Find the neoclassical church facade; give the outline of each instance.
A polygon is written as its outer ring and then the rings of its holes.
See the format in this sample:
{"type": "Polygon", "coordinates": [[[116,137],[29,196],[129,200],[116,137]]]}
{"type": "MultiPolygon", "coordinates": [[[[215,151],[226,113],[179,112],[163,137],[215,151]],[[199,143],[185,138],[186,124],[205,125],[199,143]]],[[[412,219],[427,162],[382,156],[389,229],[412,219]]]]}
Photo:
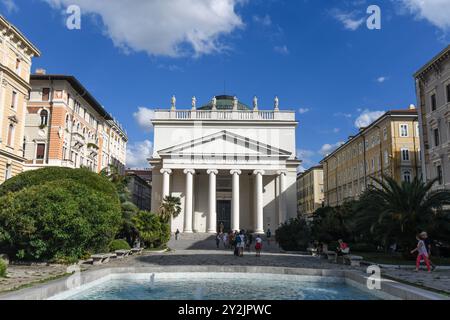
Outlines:
{"type": "Polygon", "coordinates": [[[297,168],[300,162],[296,157],[296,130],[297,124],[294,111],[280,111],[278,98],[275,98],[273,111],[259,110],[257,97],[253,98],[253,107],[240,103],[237,98],[223,95],[215,97],[206,105],[197,108],[196,97],[192,98],[192,105],[190,109],[180,110],[176,108],[176,100],[173,96],[171,108],[166,110],[156,110],[152,121],[154,128],[154,152],[149,162],[153,169],[152,196],[152,211],[157,212],[163,198],[167,195],[180,197],[182,205],[182,213],[171,221],[172,233],[178,229],[182,232],[216,233],[221,224],[227,230],[249,230],[256,233],[264,233],[269,227],[274,231],[279,224],[296,216],[297,208],[296,178],[297,168]]]}

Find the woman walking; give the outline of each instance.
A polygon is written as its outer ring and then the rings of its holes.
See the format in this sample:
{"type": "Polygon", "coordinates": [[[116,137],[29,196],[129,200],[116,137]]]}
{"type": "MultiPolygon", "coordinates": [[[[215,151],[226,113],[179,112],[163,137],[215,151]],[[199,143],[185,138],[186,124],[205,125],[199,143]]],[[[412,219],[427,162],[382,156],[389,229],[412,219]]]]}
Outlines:
{"type": "Polygon", "coordinates": [[[257,235],[256,240],[255,238],[256,245],[255,243],[256,256],[259,257],[261,256],[262,244],[262,240],[260,236],[261,235],[257,235]]]}
{"type": "Polygon", "coordinates": [[[418,241],[417,247],[413,250],[411,251],[411,255],[412,254],[417,251],[416,268],[415,272],[419,272],[420,262],[423,259],[425,261],[427,268],[428,272],[431,272],[429,259],[428,258],[428,251],[426,247],[425,243],[423,239],[419,234],[416,238],[418,241]]]}

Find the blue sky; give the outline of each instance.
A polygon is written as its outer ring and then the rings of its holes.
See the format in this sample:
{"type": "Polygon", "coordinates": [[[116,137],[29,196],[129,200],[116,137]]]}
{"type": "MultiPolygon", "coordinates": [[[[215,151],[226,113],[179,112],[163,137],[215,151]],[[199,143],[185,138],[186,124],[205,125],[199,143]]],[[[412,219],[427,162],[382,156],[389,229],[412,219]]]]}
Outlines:
{"type": "Polygon", "coordinates": [[[413,73],[448,44],[450,37],[450,0],[395,0],[376,1],[354,0],[143,0],[0,0],[0,12],[23,32],[42,52],[42,57],[34,60],[33,69],[44,68],[49,73],[74,74],[124,126],[129,134],[129,166],[142,166],[151,149],[152,133],[148,124],[154,108],[169,108],[171,95],[176,94],[178,107],[190,107],[191,96],[196,95],[199,105],[224,92],[224,82],[227,94],[236,95],[245,103],[250,104],[254,95],[259,97],[260,109],[272,109],[274,95],[279,95],[281,109],[295,109],[300,123],[297,132],[297,148],[306,168],[320,161],[322,155],[354,133],[357,125],[366,125],[384,110],[406,108],[412,103],[416,103],[413,73]],[[66,26],[66,7],[73,4],[81,8],[81,30],[69,30],[66,26]],[[368,5],[378,5],[381,9],[381,30],[369,30],[366,25],[368,5]]]}

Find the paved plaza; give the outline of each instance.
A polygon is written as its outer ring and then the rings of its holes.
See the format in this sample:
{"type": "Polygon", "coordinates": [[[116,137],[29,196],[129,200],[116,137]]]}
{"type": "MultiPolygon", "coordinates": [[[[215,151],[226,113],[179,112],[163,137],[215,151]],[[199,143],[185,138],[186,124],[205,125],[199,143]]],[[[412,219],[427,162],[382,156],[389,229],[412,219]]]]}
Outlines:
{"type": "MultiPolygon", "coordinates": [[[[265,253],[260,257],[256,257],[254,252],[246,252],[244,257],[235,257],[230,250],[198,249],[196,250],[174,250],[167,252],[146,252],[139,256],[131,256],[121,260],[112,260],[106,264],[98,266],[87,264],[81,264],[82,270],[91,270],[103,268],[120,267],[180,266],[209,265],[228,266],[265,266],[299,268],[328,269],[334,269],[338,270],[347,269],[359,270],[365,272],[366,266],[356,267],[331,263],[323,259],[306,255],[275,252],[265,253]]],[[[8,278],[0,280],[0,292],[64,275],[68,267],[60,265],[43,265],[21,266],[11,265],[8,269],[8,278]]],[[[383,269],[382,273],[391,277],[426,287],[444,291],[450,294],[450,270],[438,270],[430,274],[424,272],[416,273],[409,269],[392,270],[383,269]]]]}

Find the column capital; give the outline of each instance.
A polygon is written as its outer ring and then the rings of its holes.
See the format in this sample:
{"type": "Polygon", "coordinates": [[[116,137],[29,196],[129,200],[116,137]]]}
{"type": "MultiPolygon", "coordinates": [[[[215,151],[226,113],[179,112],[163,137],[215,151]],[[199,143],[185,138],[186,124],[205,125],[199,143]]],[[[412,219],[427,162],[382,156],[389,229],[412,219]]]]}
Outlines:
{"type": "Polygon", "coordinates": [[[235,174],[240,175],[242,174],[242,171],[238,169],[234,169],[230,171],[230,174],[233,175],[235,174]]]}
{"type": "Polygon", "coordinates": [[[207,172],[208,175],[212,174],[217,175],[218,175],[219,171],[216,169],[208,169],[207,172]]]}
{"type": "Polygon", "coordinates": [[[195,170],[193,169],[186,169],[182,172],[184,172],[184,174],[190,174],[194,175],[195,174],[195,170]]]}
{"type": "Polygon", "coordinates": [[[278,172],[277,170],[277,175],[282,176],[280,175],[285,175],[286,177],[287,173],[287,170],[279,170],[278,172]]]}
{"type": "Polygon", "coordinates": [[[253,175],[264,175],[265,173],[265,171],[263,170],[257,169],[259,170],[254,170],[253,175]]]}
{"type": "Polygon", "coordinates": [[[168,175],[172,174],[172,170],[170,169],[164,168],[160,170],[160,173],[163,174],[170,174],[168,175]]]}

